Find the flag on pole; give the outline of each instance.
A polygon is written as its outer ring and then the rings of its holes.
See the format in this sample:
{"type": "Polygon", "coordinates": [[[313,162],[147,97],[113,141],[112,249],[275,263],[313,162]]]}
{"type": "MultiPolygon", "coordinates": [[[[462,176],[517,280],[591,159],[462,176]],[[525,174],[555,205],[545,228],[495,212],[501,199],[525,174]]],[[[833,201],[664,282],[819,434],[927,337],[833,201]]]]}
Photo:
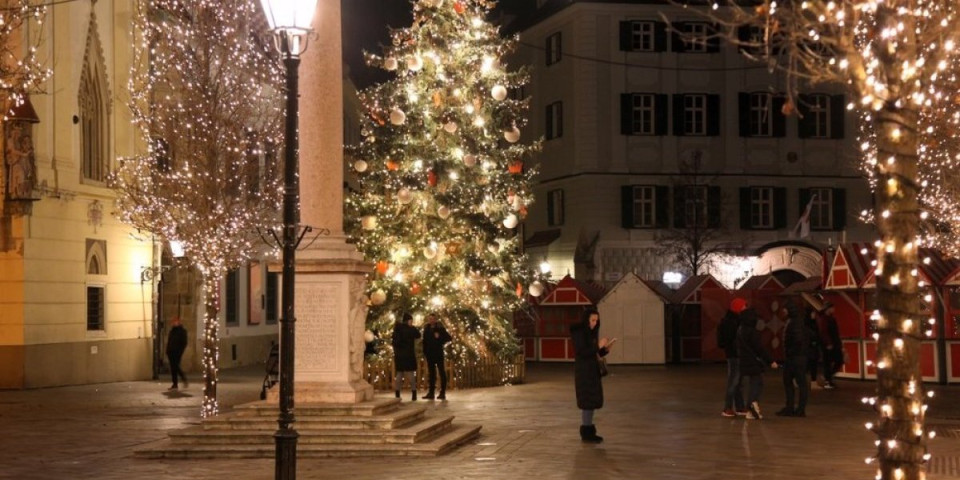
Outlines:
{"type": "Polygon", "coordinates": [[[811,197],[806,207],[804,212],[799,219],[793,231],[793,236],[800,239],[805,238],[810,235],[810,216],[813,204],[817,197],[815,193],[811,197]]]}

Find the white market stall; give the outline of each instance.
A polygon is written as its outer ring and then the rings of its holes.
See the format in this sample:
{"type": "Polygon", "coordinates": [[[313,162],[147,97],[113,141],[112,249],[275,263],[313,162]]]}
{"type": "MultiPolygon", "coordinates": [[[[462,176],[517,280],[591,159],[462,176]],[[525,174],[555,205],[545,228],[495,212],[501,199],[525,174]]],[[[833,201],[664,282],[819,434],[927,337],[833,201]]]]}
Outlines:
{"type": "Polygon", "coordinates": [[[615,364],[665,364],[664,299],[634,273],[628,273],[597,304],[601,322],[600,337],[619,338],[618,342],[607,357],[608,363],[615,364]]]}

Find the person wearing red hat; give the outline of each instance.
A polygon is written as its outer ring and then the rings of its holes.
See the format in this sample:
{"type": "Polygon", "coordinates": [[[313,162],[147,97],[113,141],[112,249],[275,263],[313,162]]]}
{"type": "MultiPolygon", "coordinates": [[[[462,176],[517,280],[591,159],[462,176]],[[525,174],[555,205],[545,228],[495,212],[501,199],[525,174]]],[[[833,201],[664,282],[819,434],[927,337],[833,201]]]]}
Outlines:
{"type": "Polygon", "coordinates": [[[722,319],[717,331],[717,339],[718,347],[724,350],[726,356],[728,369],[724,405],[721,415],[725,417],[734,417],[738,414],[745,415],[748,411],[744,404],[742,392],[741,379],[736,341],[737,332],[740,322],[740,313],[748,306],[744,299],[737,297],[731,301],[729,309],[722,319]]]}

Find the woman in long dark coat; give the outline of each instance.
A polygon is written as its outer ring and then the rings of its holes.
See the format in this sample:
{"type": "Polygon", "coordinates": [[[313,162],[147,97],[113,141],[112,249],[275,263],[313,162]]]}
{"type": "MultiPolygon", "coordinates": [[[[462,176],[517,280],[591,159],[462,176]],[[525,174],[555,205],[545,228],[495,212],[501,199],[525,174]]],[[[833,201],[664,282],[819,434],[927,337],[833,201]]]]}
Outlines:
{"type": "Polygon", "coordinates": [[[412,325],[412,316],[408,313],[404,313],[401,322],[396,323],[393,332],[392,344],[394,349],[395,377],[395,390],[396,398],[400,398],[400,393],[403,383],[403,377],[407,377],[412,393],[412,400],[417,401],[416,388],[416,374],[417,364],[415,350],[415,340],[421,337],[419,330],[412,325]]]}
{"type": "Polygon", "coordinates": [[[583,442],[594,443],[601,443],[604,439],[596,434],[596,427],[593,423],[594,411],[603,406],[603,394],[599,361],[600,357],[606,356],[612,343],[605,338],[598,338],[599,328],[599,315],[595,309],[589,308],[583,312],[581,322],[571,326],[571,336],[575,353],[575,388],[578,408],[581,409],[582,419],[580,434],[583,442]]]}
{"type": "Polygon", "coordinates": [[[749,388],[746,402],[748,411],[747,418],[755,420],[762,419],[759,402],[763,387],[763,373],[767,366],[777,369],[777,364],[762,343],[759,330],[757,329],[758,319],[756,312],[750,307],[741,312],[741,322],[737,335],[737,348],[740,365],[740,374],[747,379],[747,384],[749,388]]]}

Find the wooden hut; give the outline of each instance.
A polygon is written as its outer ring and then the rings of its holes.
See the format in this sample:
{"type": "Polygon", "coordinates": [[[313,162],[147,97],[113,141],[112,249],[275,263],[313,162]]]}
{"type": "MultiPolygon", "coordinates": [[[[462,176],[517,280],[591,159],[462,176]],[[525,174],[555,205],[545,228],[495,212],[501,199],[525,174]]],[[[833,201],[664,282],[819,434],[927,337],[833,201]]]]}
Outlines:
{"type": "Polygon", "coordinates": [[[522,331],[525,355],[528,360],[543,361],[570,361],[575,357],[569,333],[570,326],[580,320],[581,314],[585,307],[594,306],[604,296],[605,290],[601,286],[586,282],[581,282],[567,275],[555,285],[547,289],[540,299],[532,306],[534,327],[531,338],[529,331],[522,331]]]}
{"type": "Polygon", "coordinates": [[[597,305],[601,320],[601,337],[618,338],[618,343],[606,358],[610,364],[664,364],[665,360],[664,306],[666,302],[654,289],[633,273],[628,273],[622,277],[618,283],[610,289],[597,305]]]}

